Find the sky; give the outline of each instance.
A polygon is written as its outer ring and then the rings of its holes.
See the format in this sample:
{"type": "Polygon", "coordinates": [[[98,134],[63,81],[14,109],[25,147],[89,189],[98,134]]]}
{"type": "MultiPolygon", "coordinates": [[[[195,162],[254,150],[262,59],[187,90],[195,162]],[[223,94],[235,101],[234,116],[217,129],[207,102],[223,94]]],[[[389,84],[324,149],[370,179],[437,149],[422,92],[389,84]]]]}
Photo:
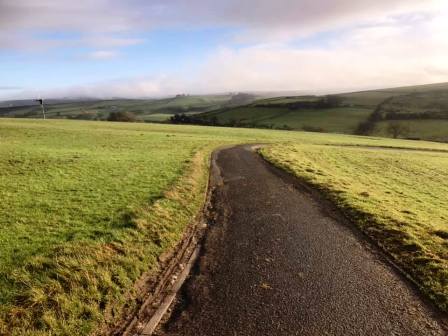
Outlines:
{"type": "Polygon", "coordinates": [[[203,94],[245,91],[249,92],[298,91],[309,93],[336,92],[441,82],[448,82],[448,1],[442,0],[193,0],[0,0],[0,99],[80,97],[127,97],[132,98],[159,97],[177,94],[203,94]]]}

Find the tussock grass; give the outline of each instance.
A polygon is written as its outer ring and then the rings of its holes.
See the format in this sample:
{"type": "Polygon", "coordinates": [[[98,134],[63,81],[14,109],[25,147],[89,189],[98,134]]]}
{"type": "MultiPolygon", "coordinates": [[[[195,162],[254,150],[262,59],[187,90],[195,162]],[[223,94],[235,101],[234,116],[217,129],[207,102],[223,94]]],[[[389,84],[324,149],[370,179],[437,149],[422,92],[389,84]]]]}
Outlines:
{"type": "Polygon", "coordinates": [[[127,210],[123,224],[126,228],[119,240],[111,242],[86,242],[68,243],[51,249],[46,256],[38,256],[31,258],[19,272],[14,272],[10,278],[18,288],[20,293],[13,301],[16,306],[8,314],[7,328],[21,335],[54,332],[68,335],[89,333],[99,325],[113,321],[125,306],[134,303],[133,283],[142,273],[155,270],[158,256],[165,251],[175,246],[182,235],[184,229],[200,208],[207,177],[207,157],[204,151],[197,153],[183,176],[162,198],[151,205],[127,210]],[[33,281],[37,277],[39,282],[33,281]]]}
{"type": "Polygon", "coordinates": [[[388,252],[395,260],[419,285],[422,290],[444,311],[448,311],[448,207],[446,200],[448,193],[448,152],[444,151],[436,152],[432,151],[382,148],[290,144],[286,146],[275,146],[262,149],[261,154],[274,164],[291,172],[322,191],[350,217],[357,223],[360,228],[388,252]]]}
{"type": "Polygon", "coordinates": [[[182,126],[70,121],[13,120],[1,119],[0,124],[0,263],[0,335],[87,335],[95,333],[118,316],[126,306],[134,304],[134,283],[143,275],[156,270],[158,257],[174,246],[202,204],[208,172],[208,159],[212,150],[220,145],[241,142],[258,142],[271,141],[278,137],[286,139],[293,135],[286,132],[246,131],[182,126]]]}
{"type": "MultiPolygon", "coordinates": [[[[122,136],[116,135],[118,142],[108,139],[112,152],[103,149],[108,159],[95,147],[95,155],[79,165],[57,165],[53,160],[37,159],[28,152],[23,153],[23,163],[28,160],[42,164],[28,165],[18,172],[15,159],[13,168],[4,174],[3,191],[14,197],[15,204],[2,206],[2,248],[0,330],[3,335],[89,334],[99,326],[114,319],[125,305],[133,303],[133,283],[145,272],[156,269],[158,256],[175,245],[179,240],[186,226],[201,207],[206,182],[208,156],[212,146],[170,143],[178,148],[168,153],[171,158],[158,151],[156,157],[151,158],[151,142],[145,143],[148,150],[141,150],[141,163],[131,147],[136,143],[125,144],[122,136]],[[47,191],[42,189],[55,179],[51,169],[57,170],[57,174],[69,174],[67,178],[74,179],[63,193],[55,193],[67,180],[60,177],[47,191]],[[35,208],[31,207],[28,199],[18,198],[25,195],[25,191],[34,193],[33,201],[37,203],[35,208]],[[18,185],[18,179],[6,178],[7,174],[17,174],[25,180],[18,185]],[[39,195],[48,205],[43,207],[36,197],[37,191],[33,187],[39,190],[39,195]],[[73,198],[78,199],[76,190],[84,197],[80,202],[71,203],[73,198]],[[115,166],[114,161],[118,157],[123,166],[115,166]],[[163,160],[158,168],[154,161],[163,160]],[[122,159],[131,150],[130,158],[122,159]],[[134,171],[141,171],[134,180],[134,171]],[[10,216],[5,224],[5,216],[7,212],[10,216]],[[140,187],[144,193],[138,196],[140,187]],[[93,165],[92,171],[85,166],[93,165]],[[27,189],[20,191],[20,185],[27,189]],[[114,209],[116,213],[107,214],[114,209]]],[[[53,143],[50,153],[37,146],[46,156],[62,149],[53,143]]],[[[34,135],[35,142],[43,141],[44,135],[34,134],[35,128],[26,131],[34,135]]],[[[165,150],[159,140],[157,144],[161,150],[165,150]]],[[[11,159],[6,159],[1,162],[9,164],[11,159]]],[[[19,158],[18,152],[10,153],[19,158]]],[[[151,135],[149,141],[157,141],[151,135]]],[[[59,142],[64,137],[58,134],[59,142]]],[[[29,143],[24,148],[32,149],[29,143]]],[[[52,136],[58,131],[51,130],[52,136]]]]}
{"type": "MultiPolygon", "coordinates": [[[[96,335],[127,308],[135,304],[135,283],[142,275],[157,271],[159,256],[174,246],[180,239],[186,227],[202,205],[208,171],[208,157],[215,147],[226,144],[286,142],[302,144],[303,148],[327,148],[331,145],[379,146],[433,149],[436,156],[448,150],[446,145],[434,143],[311,133],[188,126],[71,121],[1,119],[0,127],[0,335],[96,335]]],[[[444,237],[446,229],[443,225],[432,227],[434,234],[427,238],[439,241],[444,237]]],[[[433,198],[425,198],[424,202],[431,202],[433,198]]]]}

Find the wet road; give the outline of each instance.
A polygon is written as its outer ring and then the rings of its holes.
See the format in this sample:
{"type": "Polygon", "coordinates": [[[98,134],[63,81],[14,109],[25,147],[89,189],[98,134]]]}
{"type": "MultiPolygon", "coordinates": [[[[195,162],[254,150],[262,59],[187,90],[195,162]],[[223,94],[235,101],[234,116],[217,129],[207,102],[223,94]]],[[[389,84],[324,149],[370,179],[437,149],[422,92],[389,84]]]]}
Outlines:
{"type": "Polygon", "coordinates": [[[278,173],[247,147],[238,147],[220,151],[216,162],[221,171],[223,184],[217,187],[214,202],[215,212],[197,268],[185,288],[174,313],[159,335],[345,335],[447,335],[435,314],[419,297],[403,278],[355,230],[328,215],[322,204],[278,173]]]}

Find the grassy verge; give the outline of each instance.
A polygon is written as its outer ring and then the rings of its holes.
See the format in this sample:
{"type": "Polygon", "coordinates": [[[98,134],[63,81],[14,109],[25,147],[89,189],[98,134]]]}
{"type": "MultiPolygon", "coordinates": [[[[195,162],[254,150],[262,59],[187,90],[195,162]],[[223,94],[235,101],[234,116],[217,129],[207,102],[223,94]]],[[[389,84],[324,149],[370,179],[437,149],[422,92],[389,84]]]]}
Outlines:
{"type": "Polygon", "coordinates": [[[395,260],[418,284],[423,292],[429,296],[442,310],[448,311],[448,207],[445,200],[448,193],[448,152],[444,151],[437,152],[422,150],[397,149],[374,147],[358,147],[331,145],[307,145],[291,144],[268,147],[261,150],[262,155],[274,164],[291,172],[322,191],[356,223],[368,235],[387,251],[395,260]]]}
{"type": "MultiPolygon", "coordinates": [[[[171,248],[179,241],[186,226],[201,207],[208,171],[207,162],[212,149],[221,145],[252,142],[256,143],[289,142],[302,144],[303,148],[327,148],[331,145],[406,147],[431,149],[437,155],[448,151],[448,145],[435,143],[312,133],[229,128],[73,121],[0,119],[0,266],[0,335],[87,335],[95,334],[119,315],[126,306],[134,304],[134,283],[145,273],[154,271],[158,268],[157,257],[171,248]]],[[[433,198],[425,198],[423,205],[433,203],[433,198]]],[[[364,147],[340,147],[356,150],[364,147]]]]}
{"type": "MultiPolygon", "coordinates": [[[[206,182],[208,156],[213,146],[184,146],[170,152],[171,159],[157,150],[157,157],[151,159],[151,148],[149,142],[147,151],[138,151],[149,158],[140,162],[135,152],[125,159],[126,151],[103,149],[103,153],[97,149],[98,138],[95,142],[94,155],[81,164],[57,164],[67,153],[67,147],[60,153],[54,153],[56,145],[44,135],[35,134],[35,126],[27,129],[37,143],[38,153],[34,152],[30,144],[26,144],[27,152],[13,151],[9,158],[3,156],[2,165],[12,165],[4,175],[2,195],[8,194],[11,204],[2,204],[3,219],[1,228],[2,250],[0,332],[9,335],[89,334],[99,326],[113,320],[125,305],[133,303],[132,285],[143,273],[157,269],[157,257],[178,242],[185,228],[201,207],[206,182]],[[45,150],[39,141],[52,142],[45,150]],[[159,170],[151,161],[161,161],[159,170]],[[122,162],[117,167],[114,163],[115,159],[122,162]],[[140,187],[145,194],[138,195],[140,187]],[[71,170],[75,175],[66,176],[71,170]]],[[[81,130],[75,143],[80,144],[83,136],[96,136],[92,131],[83,135],[81,130]]],[[[126,147],[124,139],[117,134],[120,145],[126,147]]],[[[64,136],[59,133],[57,140],[63,142],[64,136]]],[[[2,136],[8,132],[3,128],[2,136]]],[[[56,130],[50,132],[54,137],[56,130]]]]}
{"type": "Polygon", "coordinates": [[[125,306],[133,304],[133,285],[143,274],[158,269],[157,257],[171,248],[179,241],[185,228],[201,207],[208,170],[207,162],[211,151],[219,145],[246,142],[262,142],[292,138],[292,133],[183,126],[70,121],[13,120],[1,119],[0,124],[0,256],[0,335],[86,335],[94,333],[117,316],[125,306]]]}

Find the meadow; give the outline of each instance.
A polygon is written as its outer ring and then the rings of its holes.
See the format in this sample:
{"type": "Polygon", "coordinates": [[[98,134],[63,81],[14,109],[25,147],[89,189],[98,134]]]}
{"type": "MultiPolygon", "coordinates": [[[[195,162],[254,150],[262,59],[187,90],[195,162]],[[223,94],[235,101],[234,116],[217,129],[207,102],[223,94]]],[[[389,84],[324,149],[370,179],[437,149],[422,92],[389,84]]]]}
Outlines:
{"type": "Polygon", "coordinates": [[[291,144],[286,146],[277,145],[262,149],[261,154],[275,165],[292,173],[308,184],[318,189],[335,204],[365,233],[381,246],[441,309],[448,311],[448,207],[446,200],[448,193],[448,146],[440,150],[380,147],[374,147],[370,145],[354,146],[322,144],[316,145],[291,144]]]}
{"type": "Polygon", "coordinates": [[[0,267],[0,335],[45,335],[51,332],[62,335],[87,334],[114,319],[124,305],[132,302],[132,284],[145,272],[153,270],[157,267],[157,257],[177,242],[186,226],[198,211],[202,203],[208,172],[208,159],[212,150],[219,145],[240,142],[263,141],[289,135],[256,130],[248,132],[233,130],[181,126],[99,122],[2,119],[0,123],[0,267]]]}
{"type": "MultiPolygon", "coordinates": [[[[448,143],[448,119],[443,120],[430,119],[426,120],[406,120],[394,121],[405,128],[407,133],[406,134],[408,137],[418,139],[425,139],[431,141],[437,141],[441,142],[448,143]]],[[[373,134],[373,135],[383,137],[388,135],[387,128],[390,122],[382,121],[377,123],[373,134]]]]}
{"type": "Polygon", "coordinates": [[[199,116],[205,116],[209,119],[215,117],[223,124],[236,123],[243,127],[246,126],[280,129],[284,128],[296,130],[303,130],[314,129],[320,132],[325,132],[353,134],[358,124],[366,119],[372,111],[370,109],[349,107],[341,108],[333,108],[313,110],[312,109],[294,110],[278,107],[274,108],[266,107],[244,106],[230,109],[223,113],[218,111],[202,114],[199,116]]]}
{"type": "Polygon", "coordinates": [[[333,106],[315,106],[311,108],[302,103],[312,104],[320,100],[324,96],[292,96],[261,99],[240,106],[226,107],[197,114],[193,117],[203,121],[207,124],[215,124],[231,126],[302,130],[307,131],[352,134],[358,134],[388,137],[393,137],[387,130],[390,123],[405,125],[405,130],[398,137],[448,142],[448,134],[446,126],[448,117],[448,83],[405,87],[336,94],[331,96],[338,98],[339,102],[333,106]],[[360,124],[370,122],[369,131],[361,130],[360,124]]]}
{"type": "Polygon", "coordinates": [[[386,235],[374,237],[399,261],[405,260],[402,255],[411,255],[410,273],[437,302],[446,302],[446,278],[447,228],[448,208],[442,203],[447,193],[446,172],[448,145],[437,143],[330,134],[253,129],[81,121],[15,119],[0,119],[0,335],[93,335],[115,320],[126,306],[134,304],[135,293],[133,285],[142,275],[156,271],[158,256],[175,246],[187,226],[201,208],[206,187],[210,154],[217,146],[244,143],[278,144],[264,149],[263,154],[275,163],[306,177],[317,185],[326,185],[329,195],[353,195],[353,208],[363,213],[382,205],[381,216],[368,218],[377,224],[360,228],[381,228],[406,233],[406,240],[391,239],[386,235]],[[365,181],[366,187],[355,186],[360,181],[365,181]],[[344,186],[345,193],[336,192],[344,186]],[[398,253],[403,246],[405,253],[398,253]]]}
{"type": "MultiPolygon", "coordinates": [[[[267,97],[269,95],[243,93],[204,95],[179,95],[171,97],[155,99],[63,99],[46,101],[46,117],[52,119],[107,120],[111,114],[118,113],[131,114],[133,120],[143,122],[170,123],[172,117],[186,115],[186,120],[172,122],[176,123],[271,129],[276,129],[349,134],[357,134],[390,137],[394,136],[387,128],[392,123],[404,126],[398,137],[423,140],[448,142],[447,126],[448,120],[448,83],[435,84],[364,91],[329,95],[338,99],[338,103],[327,105],[313,105],[329,96],[306,95],[302,96],[267,97]]],[[[43,116],[40,106],[33,100],[0,102],[0,117],[15,118],[39,118],[43,116]]]]}
{"type": "MultiPolygon", "coordinates": [[[[58,119],[106,120],[111,112],[132,112],[140,121],[166,121],[171,116],[177,113],[193,113],[203,112],[219,108],[231,102],[233,96],[224,94],[222,95],[215,95],[193,96],[181,95],[173,97],[160,99],[113,99],[103,100],[97,99],[73,101],[55,100],[46,101],[46,112],[47,118],[58,119]]],[[[5,103],[0,106],[0,116],[6,117],[33,118],[40,118],[42,114],[41,108],[36,102],[30,101],[21,102],[12,102],[13,107],[5,103]]]]}

